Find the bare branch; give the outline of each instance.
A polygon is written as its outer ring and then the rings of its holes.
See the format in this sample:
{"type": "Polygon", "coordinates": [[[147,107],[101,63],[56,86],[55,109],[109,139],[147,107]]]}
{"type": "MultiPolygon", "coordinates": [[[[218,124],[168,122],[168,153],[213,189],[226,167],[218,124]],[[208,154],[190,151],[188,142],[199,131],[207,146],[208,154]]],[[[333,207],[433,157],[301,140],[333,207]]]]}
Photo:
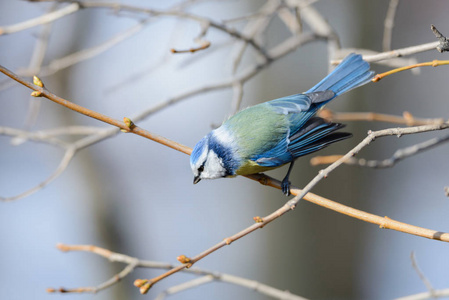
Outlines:
{"type": "MultiPolygon", "coordinates": [[[[391,158],[380,161],[376,160],[357,159],[352,157],[345,161],[344,163],[350,165],[356,165],[364,167],[379,168],[388,168],[392,167],[397,163],[402,160],[420,153],[435,147],[439,145],[449,141],[449,135],[445,135],[447,136],[437,137],[415,145],[406,148],[400,149],[395,152],[391,158]]],[[[311,159],[310,163],[315,166],[322,164],[329,164],[335,162],[343,156],[335,155],[331,156],[318,156],[311,159]]]]}
{"type": "Polygon", "coordinates": [[[59,10],[48,13],[36,18],[29,20],[13,25],[0,27],[0,35],[15,33],[24,30],[37,26],[53,22],[58,19],[62,18],[79,10],[80,8],[78,3],[75,2],[59,10]]]}
{"type": "MultiPolygon", "coordinates": [[[[401,57],[432,50],[435,50],[439,44],[439,42],[433,42],[409,47],[376,54],[368,55],[363,55],[363,59],[368,62],[378,62],[384,60],[401,57]]],[[[340,63],[342,59],[331,60],[331,65],[336,65],[340,63]]],[[[360,53],[364,52],[356,49],[345,49],[347,51],[360,53]]]]}
{"type": "Polygon", "coordinates": [[[392,123],[400,124],[410,126],[414,126],[432,124],[439,124],[444,123],[444,118],[436,118],[432,119],[428,118],[416,118],[410,113],[406,111],[404,112],[402,117],[394,115],[376,113],[372,112],[334,112],[325,108],[318,113],[319,116],[333,122],[358,121],[374,121],[392,123]]]}
{"type": "Polygon", "coordinates": [[[9,197],[0,197],[0,201],[12,201],[20,199],[28,196],[32,194],[45,187],[59,176],[65,170],[72,159],[76,151],[75,147],[68,147],[66,150],[64,155],[56,170],[47,178],[36,186],[21,193],[17,195],[9,197]]]}
{"type": "MultiPolygon", "coordinates": [[[[257,13],[257,18],[250,19],[242,31],[245,35],[254,39],[259,39],[261,35],[265,30],[271,21],[273,17],[275,12],[280,8],[280,4],[276,1],[267,1],[261,8],[257,13]]],[[[233,48],[231,56],[233,61],[232,73],[234,74],[239,66],[244,53],[248,45],[249,44],[241,40],[240,42],[236,43],[233,48]]],[[[248,16],[247,18],[254,16],[248,16]]],[[[245,19],[243,16],[242,19],[245,19]]]]}
{"type": "Polygon", "coordinates": [[[38,96],[44,97],[54,102],[87,116],[120,128],[127,132],[132,132],[136,134],[158,142],[172,148],[187,154],[191,154],[191,149],[185,146],[180,144],[158,135],[149,132],[138,127],[130,128],[124,123],[102,114],[83,107],[53,94],[43,87],[37,86],[21,78],[9,70],[0,65],[0,72],[4,73],[4,74],[36,92],[38,96]]]}
{"type": "Polygon", "coordinates": [[[435,290],[433,294],[429,293],[431,292],[426,292],[412,295],[398,298],[394,299],[397,300],[420,300],[433,299],[447,297],[449,296],[449,288],[445,289],[435,290]]]}
{"type": "MultiPolygon", "coordinates": [[[[46,66],[44,66],[39,74],[44,77],[54,74],[59,71],[81,62],[90,59],[103,53],[118,44],[133,36],[141,31],[149,21],[149,19],[142,21],[126,30],[120,33],[108,40],[96,46],[78,51],[61,58],[53,60],[46,66]]],[[[32,73],[27,75],[33,75],[32,73]]]]}
{"type": "Polygon", "coordinates": [[[447,60],[445,61],[435,60],[431,62],[420,63],[395,69],[380,74],[376,74],[371,81],[376,82],[382,79],[387,76],[403,71],[408,70],[415,68],[427,66],[437,67],[438,66],[445,65],[449,65],[449,61],[447,60]]]}
{"type": "MultiPolygon", "coordinates": [[[[142,260],[124,254],[116,253],[106,249],[91,245],[74,245],[58,244],[57,248],[62,251],[66,252],[71,251],[84,251],[93,253],[106,258],[112,262],[119,262],[127,265],[122,271],[103,283],[95,287],[84,287],[69,289],[62,288],[58,289],[50,288],[46,291],[53,293],[57,292],[62,293],[96,293],[111,286],[131,273],[136,268],[144,268],[169,269],[173,268],[173,264],[152,261],[142,260]]],[[[203,276],[199,278],[168,289],[160,294],[157,299],[163,299],[167,295],[178,293],[182,291],[211,281],[224,282],[240,286],[257,292],[264,295],[284,300],[306,300],[305,298],[292,294],[287,291],[282,291],[272,287],[265,285],[253,280],[249,280],[244,278],[223,273],[209,271],[197,268],[192,268],[188,269],[184,269],[183,272],[203,276]]]]}
{"type": "Polygon", "coordinates": [[[420,269],[417,263],[415,253],[416,252],[412,251],[410,257],[412,264],[412,266],[420,278],[423,283],[424,283],[430,294],[433,294],[435,291],[432,285],[420,269]]]}
{"type": "Polygon", "coordinates": [[[418,275],[425,285],[428,290],[428,292],[421,293],[407,296],[405,297],[398,298],[395,300],[415,300],[434,299],[438,298],[447,297],[449,296],[449,289],[444,289],[438,290],[434,289],[430,282],[425,276],[418,266],[414,252],[412,252],[410,257],[412,262],[412,265],[414,269],[418,275]]]}
{"type": "Polygon", "coordinates": [[[392,34],[394,26],[394,21],[396,14],[397,9],[399,2],[399,0],[390,0],[390,1],[388,9],[384,23],[384,33],[382,46],[382,50],[385,51],[390,51],[391,49],[392,34]]]}

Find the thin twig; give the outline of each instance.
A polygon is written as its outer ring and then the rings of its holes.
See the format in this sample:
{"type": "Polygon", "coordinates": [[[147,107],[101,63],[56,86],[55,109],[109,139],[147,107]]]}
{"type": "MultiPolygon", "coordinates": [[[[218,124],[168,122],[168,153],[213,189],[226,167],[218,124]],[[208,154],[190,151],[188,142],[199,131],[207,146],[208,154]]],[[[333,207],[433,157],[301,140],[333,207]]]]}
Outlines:
{"type": "Polygon", "coordinates": [[[240,82],[236,82],[233,86],[233,98],[231,103],[232,113],[233,114],[237,113],[240,108],[241,108],[241,104],[243,97],[243,84],[240,82]]]}
{"type": "Polygon", "coordinates": [[[211,44],[210,41],[204,40],[197,40],[197,41],[200,46],[195,48],[191,48],[186,50],[179,50],[172,48],[170,51],[175,54],[182,53],[194,53],[198,51],[204,50],[210,47],[211,44]]]}
{"type": "Polygon", "coordinates": [[[68,147],[65,151],[64,155],[57,168],[50,176],[37,185],[17,195],[9,197],[0,197],[0,201],[4,201],[5,202],[10,201],[14,201],[28,196],[43,188],[49,184],[65,171],[68,165],[73,158],[75,154],[76,150],[74,147],[68,147]]]}
{"type": "Polygon", "coordinates": [[[189,289],[191,289],[214,281],[214,277],[211,275],[205,275],[205,276],[197,278],[177,285],[175,285],[161,292],[155,299],[156,300],[164,300],[167,296],[179,293],[189,289]]]}
{"type": "MultiPolygon", "coordinates": [[[[76,64],[81,62],[95,57],[105,52],[120,43],[140,32],[150,20],[146,19],[116,35],[98,45],[72,53],[68,55],[58,59],[53,60],[47,65],[43,67],[39,75],[44,77],[55,74],[57,72],[76,64]]],[[[34,75],[32,74],[28,74],[29,76],[34,75]]]]}
{"type": "MultiPolygon", "coordinates": [[[[276,1],[267,1],[260,9],[258,12],[258,17],[255,19],[250,19],[241,32],[245,35],[254,39],[260,39],[261,33],[263,33],[270,23],[271,19],[274,17],[274,13],[280,8],[280,4],[276,1]]],[[[232,50],[231,57],[233,62],[232,65],[232,73],[235,74],[241,62],[244,53],[249,43],[242,41],[238,41],[235,45],[232,50]]]]}
{"type": "MultiPolygon", "coordinates": [[[[191,20],[202,23],[208,23],[211,27],[224,32],[235,38],[246,42],[252,46],[264,59],[266,61],[271,61],[271,57],[267,53],[254,39],[248,37],[233,29],[228,27],[224,24],[216,22],[207,18],[182,11],[176,10],[168,10],[164,11],[129,5],[120,4],[113,2],[99,2],[77,1],[81,8],[87,9],[88,8],[98,8],[111,9],[117,12],[124,11],[145,14],[152,16],[171,16],[191,20]]],[[[72,2],[72,0],[62,0],[62,2],[72,2]]]]}
{"type": "MultiPolygon", "coordinates": [[[[53,23],[51,22],[42,26],[41,32],[40,32],[35,44],[28,68],[28,69],[36,71],[32,74],[39,74],[40,71],[43,64],[44,58],[47,51],[50,36],[53,23]]],[[[28,112],[25,121],[25,128],[31,128],[36,121],[38,116],[41,104],[40,98],[35,101],[30,101],[29,103],[28,112]]],[[[55,3],[50,7],[50,12],[54,12],[58,8],[59,4],[55,3]]]]}
{"type": "Polygon", "coordinates": [[[429,292],[420,293],[407,296],[394,299],[397,300],[421,300],[432,299],[449,297],[449,288],[445,289],[435,290],[433,294],[432,294],[429,292]]]}
{"type": "Polygon", "coordinates": [[[435,290],[430,282],[426,277],[419,267],[416,258],[415,253],[416,252],[412,251],[410,257],[412,264],[412,266],[415,271],[418,275],[422,282],[423,282],[427,289],[430,294],[434,294],[435,290]]]}
{"type": "Polygon", "coordinates": [[[383,122],[406,125],[409,126],[414,126],[432,124],[440,124],[444,122],[444,118],[416,118],[410,113],[406,111],[404,112],[402,117],[395,115],[385,114],[370,112],[334,112],[326,108],[317,113],[321,117],[333,122],[360,121],[374,121],[383,122]]]}
{"type": "MultiPolygon", "coordinates": [[[[335,65],[339,61],[341,62],[343,58],[352,53],[356,53],[361,54],[363,58],[372,57],[377,55],[381,53],[379,52],[368,49],[358,48],[353,48],[347,47],[349,48],[345,48],[339,49],[331,62],[331,65],[335,65]]],[[[389,58],[384,60],[372,62],[377,64],[393,68],[397,68],[407,66],[413,64],[415,64],[419,61],[414,57],[406,57],[408,58],[400,57],[395,57],[393,58],[389,58]]],[[[419,69],[413,69],[412,72],[416,75],[420,73],[419,69]]]]}
{"type": "Polygon", "coordinates": [[[390,1],[386,16],[384,23],[384,32],[382,46],[383,51],[391,51],[392,34],[394,26],[394,21],[396,14],[397,9],[399,2],[399,0],[390,0],[390,1]]]}
{"type": "MultiPolygon", "coordinates": [[[[368,62],[376,62],[389,59],[405,56],[427,51],[434,50],[437,48],[440,43],[438,42],[433,42],[409,47],[390,51],[376,54],[372,55],[363,55],[363,59],[368,62]]],[[[333,65],[338,65],[342,60],[341,58],[337,60],[332,60],[331,63],[333,65]]]]}
{"type": "Polygon", "coordinates": [[[437,67],[438,66],[445,65],[449,65],[449,60],[442,61],[438,60],[435,60],[431,62],[420,63],[395,69],[380,74],[376,74],[372,79],[373,82],[376,82],[382,79],[387,76],[403,71],[408,70],[415,68],[427,66],[437,67]]]}
{"type": "Polygon", "coordinates": [[[79,10],[80,8],[79,4],[75,2],[71,1],[69,2],[74,2],[69,5],[59,10],[48,13],[33,19],[28,20],[17,24],[6,26],[0,27],[0,36],[2,35],[15,33],[24,30],[37,26],[53,22],[58,19],[62,18],[79,10]]]}

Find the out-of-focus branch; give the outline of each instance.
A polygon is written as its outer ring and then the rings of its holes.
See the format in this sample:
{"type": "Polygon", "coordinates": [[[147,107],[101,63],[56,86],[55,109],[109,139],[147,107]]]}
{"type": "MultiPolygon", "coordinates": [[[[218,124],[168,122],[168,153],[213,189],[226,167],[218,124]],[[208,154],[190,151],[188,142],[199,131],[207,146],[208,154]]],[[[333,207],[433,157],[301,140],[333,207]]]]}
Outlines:
{"type": "Polygon", "coordinates": [[[35,186],[18,194],[13,196],[7,197],[0,196],[0,201],[12,201],[20,199],[28,196],[43,188],[57,178],[67,167],[70,162],[73,158],[77,149],[74,146],[67,143],[50,135],[46,135],[45,133],[39,132],[34,133],[26,131],[13,128],[5,127],[0,127],[0,135],[5,135],[9,136],[14,137],[16,141],[24,142],[26,140],[31,140],[31,141],[44,143],[62,148],[64,150],[64,154],[57,168],[52,174],[35,186]]]}
{"type": "Polygon", "coordinates": [[[435,291],[435,290],[430,282],[421,270],[418,265],[414,251],[412,251],[410,257],[412,264],[412,266],[415,271],[418,275],[428,290],[429,293],[433,295],[435,291]]]}
{"type": "MultiPolygon", "coordinates": [[[[95,57],[105,52],[120,43],[133,36],[145,28],[145,24],[149,22],[149,18],[131,27],[124,31],[119,33],[108,40],[98,45],[72,53],[61,58],[52,60],[49,64],[36,68],[30,67],[24,70],[19,70],[16,74],[23,76],[32,76],[35,74],[39,74],[39,76],[44,77],[52,75],[62,70],[81,62],[95,57]]],[[[10,86],[10,82],[0,82],[0,90],[10,86]]]]}
{"type": "MultiPolygon", "coordinates": [[[[432,50],[436,49],[440,43],[438,41],[429,43],[398,49],[380,53],[371,55],[363,55],[363,59],[368,62],[378,62],[384,60],[401,57],[432,50]]],[[[345,49],[346,52],[352,52],[363,53],[363,49],[345,49]]],[[[338,65],[343,59],[336,59],[331,61],[331,65],[338,65]]]]}
{"type": "Polygon", "coordinates": [[[20,199],[28,196],[43,188],[54,180],[60,175],[64,172],[70,162],[73,158],[75,154],[76,150],[74,147],[67,147],[63,157],[55,171],[48,177],[37,185],[17,195],[9,197],[0,197],[0,201],[12,201],[20,199]]]}
{"type": "MultiPolygon", "coordinates": [[[[110,39],[96,46],[78,51],[61,58],[51,61],[48,65],[44,66],[39,74],[42,76],[48,76],[53,74],[59,71],[81,62],[90,59],[103,53],[118,44],[133,36],[141,31],[149,21],[149,18],[129,28],[124,31],[119,33],[110,39]]],[[[34,74],[26,74],[30,76],[34,74]]]]}
{"type": "Polygon", "coordinates": [[[199,51],[204,50],[210,47],[211,44],[210,41],[198,39],[196,41],[200,46],[195,48],[191,48],[186,50],[179,50],[172,48],[170,51],[175,54],[180,53],[193,53],[199,51]]]}
{"type": "Polygon", "coordinates": [[[397,298],[394,300],[425,300],[430,299],[445,298],[449,296],[449,288],[444,289],[434,290],[434,292],[433,293],[427,292],[420,293],[403,297],[397,298]]]}
{"type": "Polygon", "coordinates": [[[186,290],[194,288],[204,284],[209,283],[215,281],[220,281],[244,287],[257,292],[264,295],[277,299],[286,300],[306,300],[308,299],[292,294],[287,291],[282,291],[266,285],[260,283],[256,281],[238,277],[226,274],[221,274],[221,276],[217,278],[214,273],[179,284],[180,285],[173,286],[162,292],[154,300],[164,300],[167,296],[182,292],[186,290]]]}
{"type": "Polygon", "coordinates": [[[63,8],[43,15],[36,18],[25,21],[17,24],[6,26],[0,27],[0,35],[11,34],[37,26],[53,22],[58,19],[62,18],[79,10],[80,8],[79,4],[75,2],[71,1],[69,2],[74,2],[69,5],[63,8]]]}
{"type": "Polygon", "coordinates": [[[367,112],[334,112],[328,109],[324,108],[317,114],[321,117],[333,122],[358,121],[374,121],[401,124],[409,126],[414,126],[432,124],[440,124],[444,122],[444,118],[416,118],[410,113],[406,111],[404,112],[402,117],[395,115],[383,114],[379,113],[367,112]]]}
{"type": "MultiPolygon", "coordinates": [[[[275,12],[280,9],[280,5],[278,1],[267,1],[259,10],[256,14],[259,17],[255,18],[254,15],[243,17],[238,20],[242,20],[249,19],[242,31],[245,35],[254,39],[260,41],[262,34],[268,26],[274,16],[275,12]]],[[[248,45],[249,44],[243,41],[238,41],[235,45],[232,50],[231,56],[233,61],[232,66],[232,73],[235,74],[241,62],[244,53],[248,45]]]]}
{"type": "MultiPolygon", "coordinates": [[[[406,148],[400,149],[395,152],[391,158],[380,161],[376,160],[357,159],[353,157],[348,159],[343,163],[350,165],[356,165],[364,167],[379,168],[388,168],[392,167],[401,160],[428,150],[441,144],[449,141],[449,135],[445,135],[447,136],[437,137],[429,140],[406,148]]],[[[343,156],[341,155],[333,155],[329,156],[316,156],[310,160],[311,165],[329,164],[335,162],[343,156]]]]}
{"type": "MultiPolygon", "coordinates": [[[[107,249],[91,245],[74,245],[58,244],[57,248],[62,251],[66,252],[73,251],[86,251],[103,257],[112,262],[119,262],[127,265],[122,271],[103,283],[95,287],[83,287],[70,289],[62,288],[57,289],[51,288],[47,289],[48,292],[55,293],[95,293],[107,288],[117,283],[137,268],[169,269],[173,268],[173,264],[145,260],[141,260],[137,258],[122,254],[113,252],[107,249]]],[[[192,282],[190,281],[178,286],[172,287],[160,294],[157,299],[163,299],[168,295],[180,292],[211,281],[224,282],[240,286],[257,292],[262,295],[269,296],[277,299],[294,300],[306,300],[305,298],[292,294],[287,291],[282,291],[255,281],[223,273],[209,271],[197,268],[191,268],[189,269],[184,269],[183,272],[201,276],[197,281],[192,282]]]]}
{"type": "Polygon", "coordinates": [[[439,298],[448,297],[449,295],[449,288],[440,290],[434,289],[430,282],[423,273],[418,266],[414,252],[412,252],[410,257],[412,262],[412,266],[415,271],[423,282],[428,290],[428,292],[420,293],[403,297],[397,298],[394,300],[416,300],[435,299],[439,298]]]}
{"type": "Polygon", "coordinates": [[[394,26],[394,21],[396,14],[397,9],[399,2],[399,0],[390,0],[390,1],[386,16],[384,23],[384,32],[382,46],[382,50],[385,51],[390,51],[391,49],[392,34],[394,26]]]}
{"type": "MultiPolygon", "coordinates": [[[[28,69],[36,71],[32,74],[39,74],[40,71],[43,64],[44,58],[47,51],[50,36],[53,23],[51,22],[42,26],[41,30],[35,44],[29,65],[28,69]]],[[[25,122],[25,128],[31,128],[36,121],[40,108],[41,101],[37,100],[38,101],[30,101],[27,116],[25,122]]],[[[54,12],[60,5],[56,3],[50,7],[50,12],[54,12]]],[[[12,80],[8,82],[14,83],[12,80]]]]}
{"type": "MultiPolygon", "coordinates": [[[[202,24],[207,23],[211,27],[224,32],[233,37],[246,42],[252,46],[266,61],[272,60],[265,50],[255,40],[244,35],[232,28],[227,27],[226,25],[204,17],[199,16],[179,10],[168,10],[164,11],[129,5],[124,5],[113,2],[99,2],[77,1],[81,8],[85,9],[90,8],[99,8],[110,9],[117,13],[121,11],[145,14],[152,16],[171,16],[180,18],[193,20],[202,24]]],[[[65,0],[62,2],[71,2],[71,0],[65,0]]]]}
{"type": "MultiPolygon", "coordinates": [[[[363,59],[368,62],[376,62],[399,57],[406,56],[418,53],[436,49],[440,52],[449,51],[449,40],[438,31],[434,25],[431,25],[431,29],[439,40],[438,42],[435,42],[418,45],[400,49],[388,51],[376,54],[370,55],[363,55],[363,59]]],[[[364,49],[344,49],[338,52],[342,55],[348,51],[353,51],[359,53],[363,53],[364,49]]],[[[331,60],[331,64],[336,65],[340,63],[343,59],[339,59],[335,60],[331,60]]]]}

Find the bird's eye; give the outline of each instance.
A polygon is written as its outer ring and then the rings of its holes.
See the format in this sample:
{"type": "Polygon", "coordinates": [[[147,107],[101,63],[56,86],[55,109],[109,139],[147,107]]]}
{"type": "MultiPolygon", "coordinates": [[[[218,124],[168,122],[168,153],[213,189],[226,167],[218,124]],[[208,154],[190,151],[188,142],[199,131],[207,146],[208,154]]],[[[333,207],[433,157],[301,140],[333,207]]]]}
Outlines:
{"type": "Polygon", "coordinates": [[[203,172],[204,168],[204,165],[202,165],[198,168],[198,172],[200,173],[203,172]]]}

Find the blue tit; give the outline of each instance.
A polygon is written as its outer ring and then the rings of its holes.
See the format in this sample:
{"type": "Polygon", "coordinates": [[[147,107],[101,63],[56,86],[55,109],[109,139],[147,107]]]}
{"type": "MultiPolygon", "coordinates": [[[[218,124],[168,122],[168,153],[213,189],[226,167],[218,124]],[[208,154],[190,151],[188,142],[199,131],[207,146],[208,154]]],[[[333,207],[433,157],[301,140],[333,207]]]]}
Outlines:
{"type": "Polygon", "coordinates": [[[227,120],[218,128],[210,132],[196,144],[190,158],[190,163],[194,176],[194,185],[202,179],[214,179],[224,177],[231,177],[258,173],[277,168],[290,163],[289,169],[281,185],[284,194],[289,195],[290,189],[289,176],[295,160],[300,157],[322,149],[333,143],[350,137],[351,133],[335,132],[345,125],[329,122],[319,117],[314,116],[325,104],[342,94],[369,82],[374,74],[367,62],[362,59],[361,55],[350,54],[328,75],[316,85],[305,93],[297,94],[273,100],[244,109],[234,115],[227,120]]]}

